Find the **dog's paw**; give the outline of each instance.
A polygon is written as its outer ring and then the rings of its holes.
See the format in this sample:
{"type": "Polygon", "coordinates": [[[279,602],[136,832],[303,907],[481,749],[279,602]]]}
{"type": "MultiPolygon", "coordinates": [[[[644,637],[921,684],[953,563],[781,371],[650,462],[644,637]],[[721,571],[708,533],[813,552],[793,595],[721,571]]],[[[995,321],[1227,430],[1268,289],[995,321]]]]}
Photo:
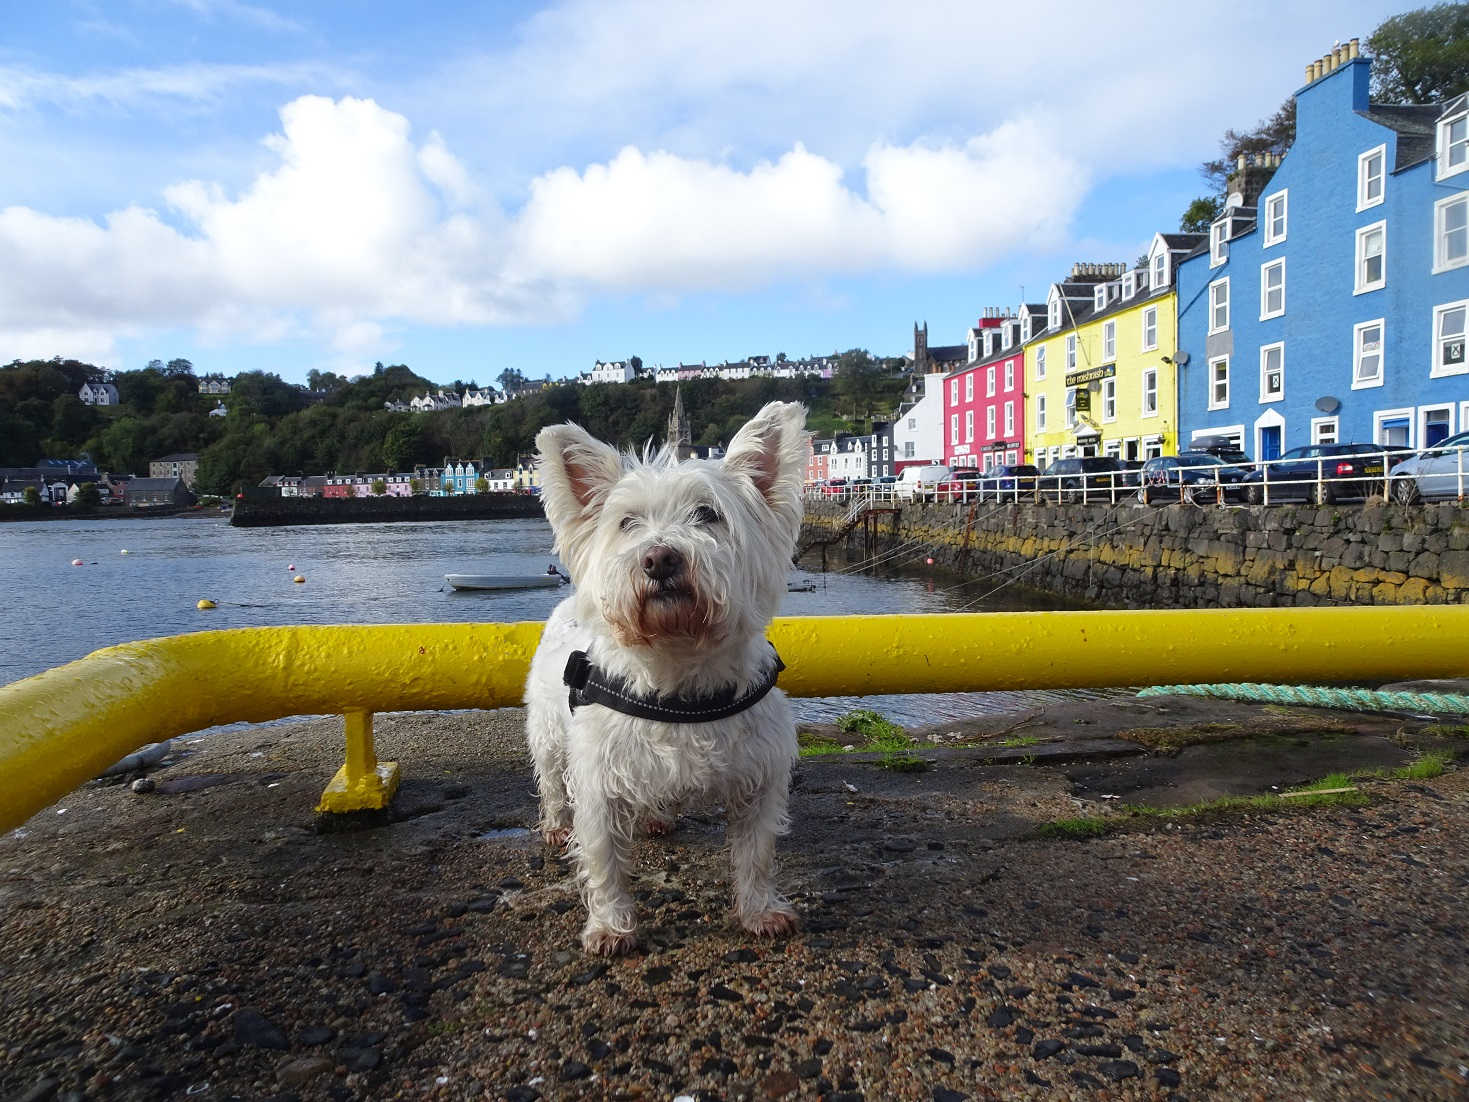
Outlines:
{"type": "Polygon", "coordinates": [[[572,830],[568,827],[559,827],[542,831],[543,842],[547,848],[557,851],[562,851],[566,849],[570,840],[572,830]]]}
{"type": "Polygon", "coordinates": [[[767,937],[784,936],[796,932],[800,925],[799,917],[795,911],[787,907],[776,907],[757,914],[741,918],[741,924],[747,931],[758,936],[767,937]]]}
{"type": "Polygon", "coordinates": [[[654,816],[647,819],[644,825],[646,834],[651,837],[662,837],[672,834],[676,828],[676,818],[672,816],[654,816]]]}
{"type": "Polygon", "coordinates": [[[589,954],[603,956],[620,956],[631,952],[637,948],[637,937],[635,932],[623,932],[601,927],[588,927],[582,931],[581,940],[584,950],[589,954]]]}

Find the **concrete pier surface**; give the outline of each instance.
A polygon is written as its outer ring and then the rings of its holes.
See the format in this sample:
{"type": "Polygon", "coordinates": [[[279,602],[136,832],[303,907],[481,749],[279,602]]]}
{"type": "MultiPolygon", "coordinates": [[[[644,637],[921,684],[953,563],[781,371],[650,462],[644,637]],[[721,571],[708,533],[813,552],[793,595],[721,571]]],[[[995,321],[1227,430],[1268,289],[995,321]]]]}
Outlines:
{"type": "Polygon", "coordinates": [[[659,1099],[1273,1098],[1464,1097],[1469,1088],[1469,773],[1397,778],[1390,771],[1422,756],[1469,750],[1461,728],[1422,720],[1168,698],[1083,704],[916,731],[918,772],[883,768],[883,755],[840,751],[801,762],[793,796],[793,830],[780,844],[781,879],[803,916],[804,930],[785,941],[752,939],[729,919],[728,862],[718,810],[689,809],[671,836],[639,841],[635,865],[643,947],[632,957],[601,961],[580,952],[581,909],[571,871],[531,833],[536,807],[520,711],[379,715],[378,752],[404,766],[394,823],[365,831],[316,833],[311,808],[342,756],[340,719],[289,722],[188,738],[139,784],[92,782],[0,840],[0,1098],[659,1099]],[[1218,797],[1276,792],[1335,773],[1349,775],[1347,802],[1193,809],[1218,797]],[[1125,812],[1126,804],[1176,809],[1170,817],[1125,812]]]}

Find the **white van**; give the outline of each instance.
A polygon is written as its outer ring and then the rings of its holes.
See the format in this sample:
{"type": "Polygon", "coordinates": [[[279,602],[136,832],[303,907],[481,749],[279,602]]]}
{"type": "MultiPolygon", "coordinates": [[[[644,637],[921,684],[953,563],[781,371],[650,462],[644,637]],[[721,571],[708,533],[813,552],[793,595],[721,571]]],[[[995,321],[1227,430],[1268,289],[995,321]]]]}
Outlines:
{"type": "Polygon", "coordinates": [[[939,463],[907,467],[902,471],[895,487],[895,497],[901,501],[921,501],[934,499],[937,485],[949,479],[952,473],[948,466],[939,463]]]}

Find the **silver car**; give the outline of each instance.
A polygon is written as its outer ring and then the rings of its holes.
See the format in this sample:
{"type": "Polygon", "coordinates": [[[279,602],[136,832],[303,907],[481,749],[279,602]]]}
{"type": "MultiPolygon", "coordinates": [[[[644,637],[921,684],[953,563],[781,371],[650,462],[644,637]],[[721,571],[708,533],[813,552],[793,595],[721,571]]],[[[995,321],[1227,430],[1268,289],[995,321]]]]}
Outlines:
{"type": "Polygon", "coordinates": [[[1393,499],[1402,504],[1410,504],[1423,499],[1457,498],[1469,485],[1469,430],[1452,436],[1396,465],[1392,470],[1391,489],[1393,499]]]}

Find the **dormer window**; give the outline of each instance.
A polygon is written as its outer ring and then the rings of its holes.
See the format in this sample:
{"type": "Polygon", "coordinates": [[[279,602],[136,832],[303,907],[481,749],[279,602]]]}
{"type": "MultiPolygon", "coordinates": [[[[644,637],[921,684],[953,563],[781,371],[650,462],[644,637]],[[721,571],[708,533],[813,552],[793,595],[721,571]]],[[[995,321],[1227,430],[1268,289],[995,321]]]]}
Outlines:
{"type": "Polygon", "coordinates": [[[1020,327],[1020,338],[1022,342],[1029,341],[1032,335],[1032,327],[1031,318],[1028,314],[1021,320],[1020,327]]]}
{"type": "Polygon", "coordinates": [[[1461,99],[1457,111],[1444,117],[1437,125],[1437,178],[1442,178],[1469,170],[1469,100],[1461,99]]]}
{"type": "Polygon", "coordinates": [[[1168,285],[1168,253],[1164,250],[1160,249],[1152,258],[1150,269],[1150,289],[1154,291],[1165,289],[1168,285]]]}
{"type": "Polygon", "coordinates": [[[1096,310],[1101,310],[1106,306],[1107,298],[1107,289],[1105,284],[1098,284],[1094,291],[1094,305],[1096,310]]]}
{"type": "Polygon", "coordinates": [[[985,332],[985,356],[988,357],[994,354],[994,343],[995,335],[993,330],[985,332]]]}
{"type": "Polygon", "coordinates": [[[1052,297],[1048,304],[1048,328],[1052,330],[1056,330],[1060,328],[1061,322],[1061,303],[1059,297],[1052,297]]]}
{"type": "Polygon", "coordinates": [[[1136,274],[1130,271],[1123,276],[1121,288],[1121,295],[1125,298],[1130,298],[1135,294],[1137,287],[1136,274]]]}
{"type": "Polygon", "coordinates": [[[1015,335],[1013,323],[1007,323],[1003,325],[1001,332],[1002,350],[1008,350],[1014,342],[1015,335]]]}
{"type": "Polygon", "coordinates": [[[1222,219],[1213,223],[1210,228],[1210,268],[1216,267],[1226,262],[1228,258],[1228,249],[1229,223],[1227,219],[1222,219]]]}

